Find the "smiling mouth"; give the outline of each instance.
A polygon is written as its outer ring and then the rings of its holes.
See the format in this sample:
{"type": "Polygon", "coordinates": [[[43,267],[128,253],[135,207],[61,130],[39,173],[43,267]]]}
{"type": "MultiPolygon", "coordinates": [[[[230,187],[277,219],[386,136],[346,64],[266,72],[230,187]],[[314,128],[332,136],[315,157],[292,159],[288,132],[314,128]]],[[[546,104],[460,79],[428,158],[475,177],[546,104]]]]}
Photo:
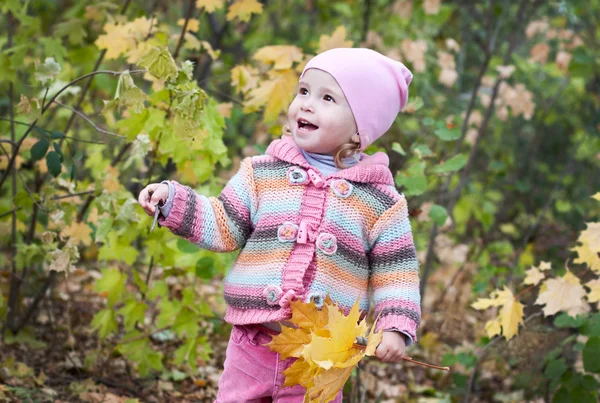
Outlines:
{"type": "Polygon", "coordinates": [[[299,119],[298,122],[298,130],[306,132],[311,131],[318,129],[318,126],[315,125],[308,121],[304,119],[299,119]]]}

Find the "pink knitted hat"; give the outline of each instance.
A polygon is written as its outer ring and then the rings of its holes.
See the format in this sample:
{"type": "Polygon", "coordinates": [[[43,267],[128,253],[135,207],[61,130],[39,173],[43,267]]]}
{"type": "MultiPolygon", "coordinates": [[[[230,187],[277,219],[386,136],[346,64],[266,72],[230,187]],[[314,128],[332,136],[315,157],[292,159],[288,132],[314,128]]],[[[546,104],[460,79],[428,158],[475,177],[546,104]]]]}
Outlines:
{"type": "Polygon", "coordinates": [[[324,52],[314,57],[307,63],[300,77],[301,80],[307,70],[313,68],[325,71],[334,77],[344,93],[354,115],[361,142],[361,149],[365,149],[370,144],[385,133],[391,126],[397,115],[407,102],[408,96],[408,88],[413,76],[410,70],[400,62],[396,61],[373,50],[364,48],[336,48],[324,52]]]}

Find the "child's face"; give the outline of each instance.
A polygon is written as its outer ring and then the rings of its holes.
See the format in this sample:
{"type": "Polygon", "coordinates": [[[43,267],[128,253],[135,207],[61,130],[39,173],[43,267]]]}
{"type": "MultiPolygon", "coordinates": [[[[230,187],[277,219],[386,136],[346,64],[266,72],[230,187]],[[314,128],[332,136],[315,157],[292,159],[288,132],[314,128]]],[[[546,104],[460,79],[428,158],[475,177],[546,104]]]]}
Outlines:
{"type": "Polygon", "coordinates": [[[298,87],[297,93],[288,110],[288,123],[295,142],[299,147],[308,152],[333,155],[336,149],[343,144],[348,143],[357,130],[353,114],[341,88],[336,81],[329,73],[316,69],[309,69],[305,73],[298,87]]]}

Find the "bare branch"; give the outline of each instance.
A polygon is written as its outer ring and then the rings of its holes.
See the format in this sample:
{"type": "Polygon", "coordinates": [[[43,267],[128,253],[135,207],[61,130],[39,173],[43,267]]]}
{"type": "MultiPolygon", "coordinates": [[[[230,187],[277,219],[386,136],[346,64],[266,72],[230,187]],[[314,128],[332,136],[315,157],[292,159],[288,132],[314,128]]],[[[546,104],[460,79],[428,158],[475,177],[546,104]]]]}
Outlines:
{"type": "Polygon", "coordinates": [[[70,110],[84,119],[99,132],[120,138],[126,138],[126,136],[121,135],[111,132],[105,130],[101,128],[100,128],[91,121],[86,115],[81,112],[74,109],[56,100],[53,102],[65,108],[70,110]]]}

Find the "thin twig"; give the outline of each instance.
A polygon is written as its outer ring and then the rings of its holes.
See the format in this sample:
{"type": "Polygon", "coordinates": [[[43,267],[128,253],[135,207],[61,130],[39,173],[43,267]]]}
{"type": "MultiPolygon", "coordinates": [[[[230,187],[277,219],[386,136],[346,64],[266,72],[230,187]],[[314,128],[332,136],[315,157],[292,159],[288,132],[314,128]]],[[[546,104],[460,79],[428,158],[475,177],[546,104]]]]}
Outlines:
{"type": "Polygon", "coordinates": [[[177,59],[180,50],[183,44],[184,40],[185,34],[187,31],[187,27],[194,10],[196,1],[194,0],[190,0],[188,9],[184,23],[181,32],[175,51],[173,55],[173,59],[177,59]]]}
{"type": "MultiPolygon", "coordinates": [[[[68,136],[67,137],[66,135],[62,137],[65,138],[75,141],[87,143],[98,144],[106,144],[105,142],[92,140],[86,140],[68,136]]],[[[50,132],[49,132],[45,129],[35,126],[35,130],[44,135],[50,138],[51,134],[50,132]]],[[[31,124],[24,122],[18,121],[14,121],[15,124],[28,126],[31,124]]],[[[0,117],[0,120],[9,121],[11,120],[9,119],[0,117]]],[[[0,138],[0,142],[10,142],[9,140],[1,139],[0,138]]],[[[14,143],[17,144],[19,143],[14,143]]]]}
{"type": "MultiPolygon", "coordinates": [[[[41,111],[40,116],[34,120],[21,138],[17,144],[17,147],[8,163],[6,170],[0,182],[0,190],[11,171],[19,149],[25,139],[34,128],[39,119],[53,102],[57,99],[59,95],[67,89],[67,88],[84,79],[99,74],[105,74],[120,75],[125,72],[121,72],[108,70],[100,70],[89,73],[77,78],[66,85],[55,94],[48,103],[41,111]]],[[[143,73],[147,71],[146,68],[142,70],[135,70],[127,72],[130,74],[143,73]]]]}
{"type": "Polygon", "coordinates": [[[111,132],[105,130],[101,128],[100,128],[91,121],[86,115],[81,112],[74,109],[60,102],[55,100],[54,103],[58,104],[60,106],[70,110],[84,119],[99,132],[120,138],[126,138],[126,136],[121,135],[111,132]]]}

